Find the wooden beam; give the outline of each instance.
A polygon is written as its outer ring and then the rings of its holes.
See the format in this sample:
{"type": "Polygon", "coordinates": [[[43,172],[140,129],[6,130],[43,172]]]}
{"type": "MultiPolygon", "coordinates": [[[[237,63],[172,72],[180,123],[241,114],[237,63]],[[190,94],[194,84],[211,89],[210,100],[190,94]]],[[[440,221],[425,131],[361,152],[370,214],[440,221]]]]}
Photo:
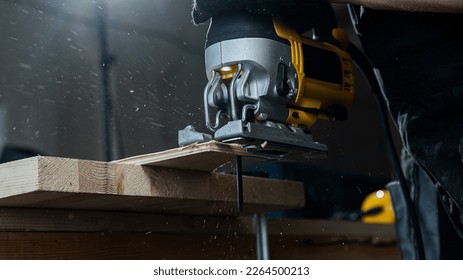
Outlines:
{"type": "MultiPolygon", "coordinates": [[[[103,259],[107,260],[122,259],[155,259],[194,259],[198,260],[223,259],[256,259],[254,236],[248,235],[229,236],[222,234],[184,234],[162,233],[132,233],[110,232],[0,232],[0,259],[103,259]]],[[[322,260],[368,260],[372,259],[385,260],[399,259],[400,257],[396,244],[377,245],[357,242],[336,242],[320,244],[301,241],[297,239],[281,237],[277,239],[270,239],[270,259],[284,259],[303,260],[307,259],[322,260]]]]}
{"type": "MultiPolygon", "coordinates": [[[[126,258],[137,259],[250,259],[255,258],[255,230],[252,216],[229,217],[225,216],[192,216],[145,213],[71,210],[0,208],[0,248],[0,259],[8,258],[31,259],[122,259],[126,258]]],[[[268,219],[270,253],[271,259],[396,259],[400,257],[396,243],[394,225],[365,224],[356,222],[295,219],[268,219]]]]}
{"type": "MultiPolygon", "coordinates": [[[[15,207],[60,208],[158,212],[163,213],[201,214],[212,215],[233,215],[237,213],[236,200],[236,183],[234,175],[203,171],[113,163],[51,157],[36,157],[0,165],[0,206],[15,207]]],[[[244,194],[245,210],[249,213],[298,208],[304,207],[304,191],[303,184],[298,182],[275,180],[244,176],[244,194]]]]}
{"type": "MultiPolygon", "coordinates": [[[[242,219],[249,219],[245,217],[225,216],[181,215],[175,214],[164,214],[141,212],[106,211],[84,210],[60,209],[23,208],[0,208],[0,231],[55,232],[114,232],[137,233],[168,233],[191,234],[229,234],[234,235],[238,232],[242,231],[246,233],[252,234],[252,226],[242,226],[242,219]]],[[[253,222],[245,222],[249,225],[253,222]]]]}
{"type": "Polygon", "coordinates": [[[159,233],[155,234],[149,233],[94,232],[0,232],[0,259],[6,259],[10,260],[17,259],[54,259],[103,260],[170,259],[255,259],[254,244],[253,238],[249,236],[229,237],[225,235],[210,235],[159,233]]]}
{"type": "Polygon", "coordinates": [[[365,242],[373,244],[385,244],[397,241],[396,240],[395,225],[387,224],[370,224],[358,222],[331,220],[283,219],[272,219],[268,224],[268,231],[275,234],[278,232],[280,236],[296,236],[300,238],[305,237],[305,240],[318,240],[317,242],[323,241],[326,242],[330,240],[332,241],[341,240],[345,242],[365,242]]]}
{"type": "MultiPolygon", "coordinates": [[[[224,216],[177,215],[165,214],[111,211],[93,211],[49,209],[0,208],[0,231],[60,231],[83,232],[118,231],[122,232],[157,233],[223,234],[242,234],[255,235],[255,224],[253,216],[240,216],[236,217],[224,216]]],[[[282,219],[268,218],[268,234],[277,238],[293,238],[305,242],[317,243],[342,241],[343,242],[358,242],[374,244],[387,244],[396,242],[394,225],[378,224],[367,224],[358,222],[302,219],[282,219]]]]}

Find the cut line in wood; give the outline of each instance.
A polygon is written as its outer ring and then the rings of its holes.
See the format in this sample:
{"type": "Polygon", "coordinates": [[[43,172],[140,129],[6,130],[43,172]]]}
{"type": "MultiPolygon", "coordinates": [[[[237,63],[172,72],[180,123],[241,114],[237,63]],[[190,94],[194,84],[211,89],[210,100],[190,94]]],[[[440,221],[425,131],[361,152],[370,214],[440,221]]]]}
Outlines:
{"type": "Polygon", "coordinates": [[[167,167],[185,169],[189,169],[205,171],[212,171],[226,163],[233,160],[238,156],[253,156],[244,148],[240,145],[236,144],[227,144],[215,141],[210,141],[204,143],[194,144],[159,152],[135,156],[114,161],[112,163],[142,165],[167,167]]]}

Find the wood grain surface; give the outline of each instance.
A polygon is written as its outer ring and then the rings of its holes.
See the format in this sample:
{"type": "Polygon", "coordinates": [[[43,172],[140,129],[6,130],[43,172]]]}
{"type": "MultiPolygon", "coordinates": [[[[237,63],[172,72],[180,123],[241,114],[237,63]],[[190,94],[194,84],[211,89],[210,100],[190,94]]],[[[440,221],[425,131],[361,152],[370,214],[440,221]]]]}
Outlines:
{"type": "MultiPolygon", "coordinates": [[[[0,259],[251,259],[255,258],[255,225],[253,216],[241,216],[237,217],[223,216],[180,215],[107,211],[93,211],[46,209],[8,208],[0,208],[0,259]]],[[[271,259],[396,259],[400,258],[395,239],[394,225],[381,225],[339,221],[292,219],[277,219],[267,218],[270,252],[271,259]]]]}
{"type": "MultiPolygon", "coordinates": [[[[35,157],[0,165],[0,206],[15,207],[90,209],[129,211],[216,215],[237,215],[236,198],[236,175],[196,170],[113,163],[52,157],[35,157]]],[[[304,188],[303,183],[245,176],[243,179],[245,211],[249,213],[298,208],[304,207],[304,188]]]]}

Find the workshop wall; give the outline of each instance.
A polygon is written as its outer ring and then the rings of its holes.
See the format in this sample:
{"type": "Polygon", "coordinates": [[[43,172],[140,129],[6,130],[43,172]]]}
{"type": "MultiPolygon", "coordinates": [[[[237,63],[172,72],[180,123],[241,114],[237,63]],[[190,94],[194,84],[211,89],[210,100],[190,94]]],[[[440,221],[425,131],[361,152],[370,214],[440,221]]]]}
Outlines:
{"type": "MultiPolygon", "coordinates": [[[[191,0],[145,0],[131,1],[73,0],[0,0],[0,145],[27,149],[40,154],[84,159],[105,160],[104,107],[102,75],[102,46],[100,42],[107,31],[107,52],[113,60],[109,69],[109,89],[113,106],[112,139],[113,159],[177,147],[177,131],[190,124],[204,131],[202,100],[203,87],[206,83],[203,52],[204,38],[207,26],[194,27],[190,19],[191,0]]],[[[349,110],[350,120],[342,122],[319,121],[312,130],[314,138],[330,147],[329,158],[311,163],[319,168],[336,172],[383,179],[390,177],[390,169],[384,148],[382,127],[379,122],[376,101],[364,79],[358,74],[358,91],[353,107],[349,110]]],[[[342,24],[352,32],[344,6],[336,5],[342,24]]]]}
{"type": "Polygon", "coordinates": [[[0,105],[4,114],[3,143],[32,148],[44,154],[91,159],[104,159],[105,137],[103,127],[104,110],[101,63],[101,27],[98,13],[104,10],[104,19],[106,23],[108,52],[114,59],[109,72],[110,90],[114,111],[113,133],[112,138],[116,142],[113,148],[115,158],[176,147],[177,130],[182,128],[188,123],[202,122],[201,96],[205,78],[202,46],[206,26],[195,28],[191,22],[189,1],[90,1],[73,1],[69,0],[51,1],[15,1],[1,0],[0,5],[0,56],[2,67],[0,74],[0,105]]]}

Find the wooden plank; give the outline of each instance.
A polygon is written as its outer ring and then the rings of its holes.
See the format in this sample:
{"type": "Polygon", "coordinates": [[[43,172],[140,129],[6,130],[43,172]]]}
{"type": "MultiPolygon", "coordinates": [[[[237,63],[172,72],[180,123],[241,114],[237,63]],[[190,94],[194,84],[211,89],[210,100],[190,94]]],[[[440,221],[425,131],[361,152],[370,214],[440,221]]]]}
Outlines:
{"type": "Polygon", "coordinates": [[[289,236],[297,236],[302,239],[303,235],[306,240],[316,240],[325,242],[329,239],[333,241],[340,240],[347,242],[353,241],[360,242],[369,242],[373,244],[381,244],[395,242],[396,238],[395,229],[394,225],[382,224],[370,224],[358,222],[330,220],[318,220],[296,219],[275,219],[268,223],[269,232],[275,233],[279,232],[280,235],[289,236]]]}
{"type": "MultiPolygon", "coordinates": [[[[178,215],[134,212],[106,211],[94,211],[45,209],[9,208],[0,208],[0,231],[83,231],[87,232],[114,231],[147,233],[145,232],[171,233],[214,234],[229,234],[236,235],[237,233],[255,235],[254,221],[253,216],[241,216],[235,217],[221,216],[178,215]]],[[[375,244],[386,244],[396,242],[394,225],[374,224],[368,224],[357,222],[301,219],[279,219],[269,218],[267,222],[269,235],[281,238],[293,238],[303,242],[317,243],[338,242],[357,242],[375,244]]]]}
{"type": "Polygon", "coordinates": [[[396,244],[397,243],[380,244],[382,245],[355,241],[344,241],[320,243],[312,243],[308,241],[301,241],[297,239],[282,238],[276,239],[270,239],[270,259],[297,260],[380,260],[396,260],[400,259],[400,253],[396,244]]]}
{"type": "Polygon", "coordinates": [[[54,232],[105,232],[146,233],[173,233],[196,234],[230,234],[234,235],[240,230],[243,217],[223,216],[178,215],[174,214],[163,214],[140,212],[105,211],[60,209],[21,208],[0,208],[0,231],[54,232]]]}
{"type": "Polygon", "coordinates": [[[317,259],[326,260],[330,259],[357,260],[380,259],[386,260],[395,259],[400,259],[400,254],[397,245],[394,225],[376,224],[367,224],[358,222],[327,220],[278,219],[268,221],[270,252],[271,258],[284,259],[317,259]]]}
{"type": "Polygon", "coordinates": [[[37,189],[39,177],[38,176],[38,161],[34,159],[20,160],[7,163],[0,165],[0,178],[1,190],[0,197],[6,197],[10,196],[34,191],[37,189]]]}
{"type": "MultiPolygon", "coordinates": [[[[255,233],[253,216],[206,216],[162,215],[158,214],[111,211],[95,211],[15,208],[0,208],[0,259],[127,259],[250,259],[255,258],[255,233]]],[[[395,241],[394,225],[366,224],[355,222],[295,219],[268,219],[270,255],[272,259],[398,259],[400,255],[395,241]]]]}
{"type": "MultiPolygon", "coordinates": [[[[0,165],[0,206],[13,207],[92,209],[131,211],[144,211],[165,213],[214,214],[232,215],[237,213],[236,204],[235,175],[192,170],[110,163],[53,157],[35,157],[0,165]]],[[[273,210],[299,208],[304,206],[304,191],[302,183],[244,176],[244,194],[245,212],[260,212],[273,210]]]]}
{"type": "MultiPolygon", "coordinates": [[[[238,156],[249,156],[254,157],[258,156],[248,153],[246,149],[237,144],[227,144],[214,141],[204,143],[193,144],[183,147],[168,150],[154,153],[141,155],[114,161],[112,163],[127,164],[131,164],[168,167],[174,168],[189,169],[207,171],[212,171],[226,163],[233,160],[238,156]]],[[[262,156],[261,158],[266,158],[262,156]]]]}
{"type": "MultiPolygon", "coordinates": [[[[117,222],[114,216],[108,220],[99,220],[102,224],[94,227],[78,214],[67,223],[72,227],[67,230],[64,225],[48,232],[0,231],[0,259],[251,259],[255,258],[255,237],[252,231],[242,225],[249,222],[250,217],[241,218],[237,227],[237,219],[227,220],[223,217],[215,217],[208,222],[200,221],[198,217],[165,217],[164,220],[159,216],[146,226],[135,222],[136,230],[129,232],[113,230],[123,228],[123,222],[117,222]],[[155,222],[167,222],[173,222],[172,226],[154,226],[155,222]],[[188,226],[181,225],[189,218],[194,222],[188,226]],[[93,230],[102,225],[107,226],[105,230],[99,231],[93,230]],[[80,231],[75,229],[89,229],[93,231],[80,231]],[[138,231],[142,229],[153,229],[146,231],[138,231]],[[213,225],[217,222],[216,229],[213,225]]],[[[269,234],[270,259],[400,259],[399,252],[395,240],[387,241],[376,233],[368,232],[358,236],[346,234],[346,232],[326,233],[316,229],[320,234],[313,235],[301,232],[292,231],[292,234],[285,234],[285,229],[280,227],[281,223],[274,224],[275,220],[268,220],[269,225],[272,229],[269,234]],[[381,242],[376,242],[369,238],[364,237],[368,235],[380,237],[381,242]]],[[[308,228],[322,224],[326,221],[304,221],[294,225],[299,229],[308,228]]],[[[358,227],[358,233],[362,229],[373,229],[376,225],[365,227],[359,223],[351,223],[350,227],[358,227]]],[[[37,223],[35,225],[41,228],[46,227],[37,223]]],[[[129,222],[127,226],[134,224],[129,222]]]]}
{"type": "MultiPolygon", "coordinates": [[[[199,260],[222,259],[256,259],[254,236],[247,235],[229,236],[221,234],[183,234],[161,233],[82,232],[0,232],[0,259],[103,259],[107,260],[122,259],[195,259],[199,260]]],[[[344,242],[325,244],[314,244],[287,238],[281,238],[277,240],[270,239],[270,259],[323,260],[367,260],[371,259],[386,260],[400,259],[399,252],[395,244],[374,245],[362,243],[344,242]]]]}
{"type": "Polygon", "coordinates": [[[96,232],[0,232],[0,259],[52,259],[115,260],[122,259],[126,260],[147,259],[255,259],[255,254],[253,248],[255,242],[251,236],[243,236],[230,238],[225,235],[211,235],[159,233],[158,234],[144,233],[96,232]]]}

